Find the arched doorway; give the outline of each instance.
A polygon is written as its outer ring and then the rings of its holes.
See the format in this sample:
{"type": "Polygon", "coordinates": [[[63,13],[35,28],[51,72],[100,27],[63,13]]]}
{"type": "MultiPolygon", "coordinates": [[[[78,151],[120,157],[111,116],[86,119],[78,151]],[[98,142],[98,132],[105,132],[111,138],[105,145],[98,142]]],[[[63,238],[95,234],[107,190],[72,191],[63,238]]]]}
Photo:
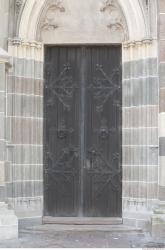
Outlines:
{"type": "MultiPolygon", "coordinates": [[[[153,121],[143,119],[146,113],[156,117],[157,111],[157,107],[149,107],[147,96],[144,96],[143,100],[139,99],[142,93],[138,93],[139,101],[135,98],[137,90],[136,84],[132,85],[133,81],[140,81],[141,78],[145,78],[146,86],[150,77],[155,77],[155,66],[150,70],[150,65],[156,65],[156,49],[157,45],[155,41],[149,38],[149,33],[146,16],[144,15],[142,7],[139,1],[132,2],[131,0],[123,1],[90,1],[76,4],[71,1],[40,1],[32,0],[26,2],[19,20],[17,34],[20,39],[14,39],[9,45],[9,50],[13,57],[25,60],[30,59],[31,75],[32,79],[38,80],[38,78],[43,79],[43,73],[41,69],[44,62],[44,45],[64,46],[97,45],[111,46],[114,45],[122,45],[122,68],[123,72],[122,79],[123,99],[122,97],[123,114],[122,116],[123,124],[122,128],[123,132],[123,141],[122,145],[123,149],[122,157],[123,179],[123,217],[128,218],[129,209],[133,208],[137,209],[141,208],[141,212],[150,207],[154,204],[156,185],[152,187],[152,194],[148,195],[151,189],[150,181],[153,177],[149,177],[148,164],[153,168],[157,167],[157,153],[155,149],[149,150],[152,142],[145,140],[145,142],[139,140],[138,145],[136,145],[135,138],[142,138],[142,130],[147,130],[149,134],[153,135],[153,130],[156,129],[157,123],[156,119],[153,121]],[[148,174],[147,183],[142,184],[145,170],[148,174]],[[143,156],[147,151],[147,156],[144,160],[143,156]],[[151,129],[148,123],[152,123],[151,129]],[[139,119],[134,119],[139,116],[139,119]]],[[[42,151],[38,150],[38,156],[37,163],[39,162],[41,171],[43,166],[42,161],[42,151]]],[[[35,106],[39,109],[42,107],[40,103],[35,106]]],[[[40,192],[41,200],[43,194],[40,187],[40,192]]],[[[42,123],[38,131],[42,132],[42,123]]],[[[39,87],[43,89],[43,81],[39,87]]],[[[18,67],[16,62],[16,68],[18,67]]]]}
{"type": "Polygon", "coordinates": [[[45,47],[44,102],[44,202],[44,215],[49,216],[61,217],[65,216],[70,217],[78,216],[93,217],[122,217],[122,211],[122,115],[121,111],[122,101],[122,90],[121,92],[122,74],[121,66],[122,60],[121,45],[113,45],[113,43],[120,43],[127,37],[127,26],[122,12],[117,4],[112,1],[100,2],[93,1],[80,3],[76,6],[74,1],[66,3],[49,1],[40,18],[40,25],[38,29],[40,38],[44,40],[46,45],[45,47]],[[57,46],[59,36],[59,43],[72,43],[72,46],[57,46]],[[79,10],[80,8],[84,14],[80,15],[79,10]],[[110,40],[109,47],[105,43],[110,40]],[[90,40],[90,46],[86,45],[90,40]],[[49,47],[50,43],[55,44],[49,47]],[[97,18],[94,17],[97,12],[97,18]],[[94,29],[97,25],[97,31],[94,29]]]}

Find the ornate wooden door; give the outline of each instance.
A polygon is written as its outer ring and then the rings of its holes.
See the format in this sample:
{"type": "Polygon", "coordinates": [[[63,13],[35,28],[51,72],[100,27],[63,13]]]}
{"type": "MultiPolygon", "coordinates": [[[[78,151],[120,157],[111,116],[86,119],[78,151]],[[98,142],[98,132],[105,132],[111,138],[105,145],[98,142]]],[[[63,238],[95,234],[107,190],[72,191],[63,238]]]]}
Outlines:
{"type": "Polygon", "coordinates": [[[121,79],[121,50],[120,46],[87,46],[83,47],[45,47],[45,73],[44,96],[44,216],[60,217],[65,216],[72,217],[76,216],[97,217],[120,217],[122,209],[121,159],[122,155],[121,142],[121,127],[122,119],[121,106],[122,102],[121,79]]]}

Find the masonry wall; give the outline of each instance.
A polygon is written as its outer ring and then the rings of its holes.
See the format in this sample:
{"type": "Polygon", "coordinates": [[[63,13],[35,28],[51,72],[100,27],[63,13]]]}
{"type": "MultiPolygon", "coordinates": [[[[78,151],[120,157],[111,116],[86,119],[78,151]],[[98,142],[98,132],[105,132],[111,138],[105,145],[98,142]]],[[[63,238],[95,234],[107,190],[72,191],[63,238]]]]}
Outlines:
{"type": "Polygon", "coordinates": [[[157,42],[158,41],[149,39],[135,42],[124,43],[123,50],[123,121],[123,196],[124,212],[123,216],[126,223],[134,224],[139,227],[147,227],[150,221],[150,217],[154,208],[158,201],[158,180],[159,158],[158,122],[159,104],[159,88],[158,73],[157,42]]]}
{"type": "MultiPolygon", "coordinates": [[[[164,69],[165,60],[162,52],[159,69],[161,86],[160,91],[160,106],[159,102],[158,52],[157,36],[152,34],[151,40],[148,33],[148,38],[137,41],[127,41],[123,45],[123,146],[123,217],[125,222],[138,226],[145,226],[149,221],[154,208],[158,203],[158,199],[164,196],[164,178],[161,178],[163,172],[159,175],[159,171],[163,171],[164,152],[164,143],[165,133],[163,129],[164,117],[165,112],[163,104],[164,86],[164,69]],[[158,122],[159,112],[159,108],[161,112],[160,116],[161,126],[160,143],[159,140],[159,126],[158,122]],[[159,147],[160,145],[161,164],[159,169],[159,147]]],[[[6,148],[6,187],[7,201],[15,210],[19,218],[42,217],[43,195],[43,143],[42,139],[43,127],[43,44],[50,41],[50,36],[52,44],[60,43],[60,34],[56,41],[57,32],[55,28],[52,34],[52,29],[46,29],[46,41],[43,35],[43,43],[21,40],[21,38],[9,39],[8,51],[12,59],[12,68],[9,73],[6,91],[7,104],[6,111],[6,137],[7,141],[6,148]]],[[[73,36],[65,34],[63,42],[73,41],[73,36]]],[[[99,29],[94,42],[104,41],[104,37],[99,35],[99,29]]],[[[76,29],[76,34],[79,38],[80,43],[86,42],[80,38],[82,34],[80,29],[76,29]]],[[[14,37],[13,25],[11,21],[9,26],[10,30],[9,34],[14,37]]],[[[106,36],[107,26],[105,25],[104,29],[107,43],[111,37],[106,36]]],[[[11,6],[10,10],[15,16],[15,9],[11,6]]],[[[163,0],[159,2],[164,10],[164,5],[163,0]]],[[[155,19],[153,17],[152,24],[154,26],[155,19]]],[[[65,12],[60,13],[65,18],[65,12]]],[[[161,32],[164,37],[164,27],[161,32]]],[[[164,18],[163,14],[159,14],[161,18],[164,18]]],[[[91,15],[89,15],[89,22],[91,19],[91,15]]],[[[91,30],[88,35],[90,39],[91,30]]],[[[157,30],[153,26],[152,30],[157,30]]],[[[162,39],[160,43],[164,44],[162,39]]],[[[56,11],[60,11],[57,7],[56,11]]],[[[100,15],[104,15],[101,11],[100,15]]]]}
{"type": "Polygon", "coordinates": [[[165,201],[165,1],[163,0],[159,0],[159,70],[160,90],[159,94],[160,100],[159,105],[160,103],[159,110],[159,130],[159,140],[160,152],[159,150],[160,158],[159,181],[159,197],[160,201],[165,201]]]}
{"type": "MultiPolygon", "coordinates": [[[[5,76],[6,67],[4,62],[1,62],[0,65],[0,202],[4,201],[5,199],[5,170],[6,150],[6,100],[6,74],[5,76]]],[[[9,1],[7,0],[1,0],[0,3],[0,25],[1,23],[0,32],[0,49],[3,48],[7,48],[8,27],[8,21],[9,5],[9,1]]],[[[1,51],[0,53],[4,53],[4,51],[1,51]]]]}
{"type": "Polygon", "coordinates": [[[21,40],[11,40],[9,43],[9,52],[12,57],[12,68],[9,72],[7,90],[7,135],[8,143],[7,147],[8,163],[6,169],[6,185],[8,202],[15,210],[19,218],[42,217],[43,185],[43,144],[42,140],[43,126],[43,95],[42,91],[43,87],[43,73],[42,50],[41,44],[33,43],[22,43],[21,40]]]}
{"type": "Polygon", "coordinates": [[[4,63],[0,63],[0,202],[4,202],[5,198],[5,171],[4,173],[5,167],[5,156],[6,158],[5,149],[5,111],[5,105],[6,101],[5,94],[5,73],[5,65],[4,63]]]}

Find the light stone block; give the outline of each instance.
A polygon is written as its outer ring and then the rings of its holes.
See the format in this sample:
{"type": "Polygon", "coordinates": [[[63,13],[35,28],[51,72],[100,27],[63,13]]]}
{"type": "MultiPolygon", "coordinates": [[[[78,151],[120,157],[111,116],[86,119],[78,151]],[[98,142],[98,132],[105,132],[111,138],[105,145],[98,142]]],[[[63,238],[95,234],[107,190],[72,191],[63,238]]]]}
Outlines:
{"type": "Polygon", "coordinates": [[[13,163],[16,164],[40,164],[38,165],[43,164],[43,147],[38,145],[15,145],[13,148],[13,159],[14,157],[13,163]]]}
{"type": "Polygon", "coordinates": [[[165,202],[165,186],[159,186],[159,199],[162,203],[162,201],[165,202]]]}
{"type": "Polygon", "coordinates": [[[5,200],[6,195],[5,190],[5,186],[0,186],[0,202],[4,202],[5,200]]]}
{"type": "Polygon", "coordinates": [[[126,165],[141,165],[148,166],[146,165],[153,166],[158,165],[159,148],[155,147],[156,148],[153,148],[149,146],[140,146],[142,147],[134,146],[124,146],[122,147],[123,153],[123,164],[126,165]]]}
{"type": "Polygon", "coordinates": [[[43,117],[43,100],[42,96],[28,95],[12,94],[8,94],[7,98],[8,102],[8,104],[7,115],[10,116],[15,115],[13,116],[31,117],[43,117]],[[15,107],[13,112],[13,106],[15,107]]]}
{"type": "Polygon", "coordinates": [[[123,64],[123,79],[127,79],[143,77],[150,76],[156,76],[158,72],[157,71],[157,67],[158,63],[157,58],[146,58],[148,59],[144,59],[125,62],[123,64]]]}
{"type": "Polygon", "coordinates": [[[0,113],[0,139],[4,139],[4,135],[5,127],[4,128],[5,120],[4,113],[0,113]]]}
{"type": "Polygon", "coordinates": [[[43,96],[43,81],[42,79],[26,78],[12,76],[8,76],[8,83],[7,85],[8,89],[8,93],[15,93],[19,94],[34,95],[43,96]]]}
{"type": "Polygon", "coordinates": [[[15,144],[19,144],[42,145],[43,141],[43,120],[41,119],[35,119],[27,118],[29,119],[24,118],[20,119],[21,118],[11,118],[12,126],[13,126],[12,130],[11,143],[15,144]],[[22,133],[19,132],[22,131],[22,133]]]}
{"type": "Polygon", "coordinates": [[[142,199],[146,199],[147,196],[147,199],[157,199],[157,193],[158,187],[157,183],[150,183],[152,184],[145,182],[139,182],[141,181],[134,182],[128,181],[130,182],[124,182],[123,180],[123,197],[138,198],[142,199]]]}
{"type": "Polygon", "coordinates": [[[5,167],[4,162],[1,162],[0,160],[0,186],[4,186],[5,184],[5,167]]]}
{"type": "Polygon", "coordinates": [[[21,180],[22,182],[31,180],[36,181],[43,180],[43,166],[41,165],[22,165],[24,164],[18,165],[13,165],[14,172],[12,176],[11,175],[11,164],[8,164],[7,173],[7,178],[8,182],[16,181],[20,181],[21,180]]]}
{"type": "Polygon", "coordinates": [[[4,161],[5,159],[5,143],[2,139],[2,142],[0,139],[0,161],[4,161]]]}
{"type": "Polygon", "coordinates": [[[161,62],[159,66],[159,73],[160,83],[160,87],[165,87],[165,72],[164,74],[165,70],[165,62],[161,62]]]}
{"type": "Polygon", "coordinates": [[[30,79],[43,79],[43,62],[33,60],[29,60],[24,58],[14,58],[13,61],[13,71],[14,69],[13,75],[16,77],[18,77],[30,79]]]}
{"type": "Polygon", "coordinates": [[[159,97],[160,101],[160,111],[159,109],[160,113],[165,112],[165,88],[160,88],[160,93],[159,91],[160,95],[159,93],[160,99],[159,97]]]}
{"type": "Polygon", "coordinates": [[[8,198],[13,198],[22,197],[22,196],[26,198],[27,197],[33,197],[31,198],[39,197],[43,195],[43,181],[41,180],[34,181],[30,180],[31,181],[21,181],[12,183],[8,183],[6,184],[6,188],[8,196],[8,198]],[[13,195],[13,191],[14,189],[14,193],[13,195]]]}
{"type": "Polygon", "coordinates": [[[122,134],[122,139],[123,145],[142,145],[140,146],[144,145],[148,145],[155,146],[155,147],[159,145],[158,132],[158,128],[147,128],[143,127],[145,128],[138,128],[130,129],[132,128],[127,129],[123,129],[122,134]]]}
{"type": "Polygon", "coordinates": [[[161,113],[159,115],[159,137],[165,137],[165,112],[161,113]]]}
{"type": "Polygon", "coordinates": [[[4,91],[5,87],[5,64],[4,63],[0,63],[0,91],[4,91]]]}
{"type": "Polygon", "coordinates": [[[159,177],[159,185],[161,186],[165,186],[165,156],[161,156],[159,160],[160,162],[159,177]]]}
{"type": "Polygon", "coordinates": [[[154,182],[156,183],[158,179],[158,170],[159,166],[139,166],[133,165],[131,166],[123,166],[123,181],[125,181],[129,182],[134,181],[139,182],[137,181],[146,182],[154,182]]]}
{"type": "Polygon", "coordinates": [[[124,111],[122,112],[123,118],[123,127],[125,128],[129,128],[148,127],[158,127],[158,106],[143,106],[141,107],[135,107],[125,108],[121,109],[124,111]]]}
{"type": "MultiPolygon", "coordinates": [[[[165,38],[165,24],[164,26],[165,22],[165,16],[162,12],[162,14],[160,14],[160,38],[163,39],[165,38]]],[[[163,59],[164,62],[165,57],[161,58],[163,59]]],[[[162,57],[164,54],[163,52],[163,54],[162,57]]]]}
{"type": "Polygon", "coordinates": [[[5,100],[6,102],[5,96],[5,92],[0,92],[0,112],[4,112],[5,110],[5,100]]]}
{"type": "Polygon", "coordinates": [[[158,85],[158,78],[156,77],[150,77],[142,78],[138,77],[140,78],[134,79],[125,80],[124,79],[122,88],[123,90],[123,106],[126,107],[134,106],[149,105],[158,105],[159,100],[158,95],[159,86],[158,85]]]}

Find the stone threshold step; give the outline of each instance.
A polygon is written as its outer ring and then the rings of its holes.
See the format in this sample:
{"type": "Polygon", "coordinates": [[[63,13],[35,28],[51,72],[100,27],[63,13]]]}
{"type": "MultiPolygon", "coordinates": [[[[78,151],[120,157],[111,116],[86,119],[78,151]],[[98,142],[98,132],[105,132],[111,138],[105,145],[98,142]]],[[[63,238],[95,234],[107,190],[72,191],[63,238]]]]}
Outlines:
{"type": "Polygon", "coordinates": [[[119,233],[127,233],[131,234],[138,233],[143,233],[143,231],[139,228],[132,227],[124,225],[71,225],[53,224],[44,224],[46,225],[32,227],[21,230],[21,233],[31,233],[36,232],[34,233],[57,232],[98,232],[119,233]]]}
{"type": "Polygon", "coordinates": [[[43,224],[54,224],[71,225],[121,225],[123,223],[122,218],[110,218],[92,217],[43,217],[43,224]]]}

